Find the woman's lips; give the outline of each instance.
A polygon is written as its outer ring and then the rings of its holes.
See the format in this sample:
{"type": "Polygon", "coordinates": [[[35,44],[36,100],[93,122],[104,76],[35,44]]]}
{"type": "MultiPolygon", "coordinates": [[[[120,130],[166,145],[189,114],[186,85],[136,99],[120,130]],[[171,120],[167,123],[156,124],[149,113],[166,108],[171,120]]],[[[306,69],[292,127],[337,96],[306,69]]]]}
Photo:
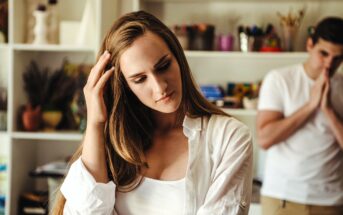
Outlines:
{"type": "Polygon", "coordinates": [[[156,102],[160,102],[169,100],[173,94],[175,92],[173,91],[171,92],[165,96],[157,100],[156,102]]]}

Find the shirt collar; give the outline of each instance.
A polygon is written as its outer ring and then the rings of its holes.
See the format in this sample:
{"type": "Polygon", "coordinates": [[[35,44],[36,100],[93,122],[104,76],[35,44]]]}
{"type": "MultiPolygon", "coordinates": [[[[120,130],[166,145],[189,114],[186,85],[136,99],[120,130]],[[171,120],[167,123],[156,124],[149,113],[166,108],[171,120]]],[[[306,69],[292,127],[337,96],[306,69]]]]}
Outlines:
{"type": "Polygon", "coordinates": [[[203,117],[199,117],[193,118],[189,117],[186,115],[184,119],[182,124],[183,128],[184,134],[189,138],[198,131],[200,131],[202,130],[203,122],[203,117]]]}
{"type": "Polygon", "coordinates": [[[186,115],[183,122],[183,127],[188,130],[195,131],[200,131],[202,130],[203,122],[202,117],[198,117],[194,118],[189,117],[186,115]]]}

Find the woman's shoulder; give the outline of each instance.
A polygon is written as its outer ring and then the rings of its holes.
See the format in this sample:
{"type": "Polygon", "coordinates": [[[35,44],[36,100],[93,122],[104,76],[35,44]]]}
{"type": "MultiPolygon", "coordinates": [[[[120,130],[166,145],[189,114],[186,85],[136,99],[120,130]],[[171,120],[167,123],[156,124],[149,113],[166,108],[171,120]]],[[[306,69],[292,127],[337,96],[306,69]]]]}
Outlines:
{"type": "Polygon", "coordinates": [[[247,142],[251,142],[251,132],[249,128],[244,124],[242,122],[231,116],[212,114],[210,118],[208,119],[207,130],[207,135],[208,133],[210,139],[214,139],[218,140],[223,143],[233,142],[242,143],[242,141],[247,142]]]}
{"type": "Polygon", "coordinates": [[[244,124],[240,121],[233,117],[228,115],[218,114],[211,114],[210,116],[194,117],[195,118],[190,117],[186,117],[186,118],[183,124],[188,128],[197,129],[202,130],[202,129],[206,130],[206,133],[213,134],[219,134],[224,132],[225,134],[231,133],[237,131],[241,131],[238,133],[250,133],[250,129],[244,124]]]}
{"type": "Polygon", "coordinates": [[[236,117],[226,115],[212,114],[210,118],[208,118],[208,126],[212,126],[218,129],[222,128],[223,129],[238,129],[249,130],[249,128],[244,124],[240,121],[235,118],[236,117]]]}

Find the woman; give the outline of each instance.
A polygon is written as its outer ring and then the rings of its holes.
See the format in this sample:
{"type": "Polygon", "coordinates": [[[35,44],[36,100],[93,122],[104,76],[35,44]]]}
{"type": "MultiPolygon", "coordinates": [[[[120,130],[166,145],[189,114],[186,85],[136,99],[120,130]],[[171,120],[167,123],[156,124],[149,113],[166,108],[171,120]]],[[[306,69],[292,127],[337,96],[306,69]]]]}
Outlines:
{"type": "Polygon", "coordinates": [[[251,138],[248,128],[208,102],[198,91],[194,82],[182,48],[173,33],[155,17],[145,12],[140,11],[127,14],[114,23],[103,42],[97,64],[93,67],[84,90],[87,107],[87,127],[82,146],[75,155],[75,160],[61,188],[61,194],[54,208],[55,214],[184,214],[248,214],[250,200],[252,179],[252,149],[251,138]],[[109,64],[113,65],[110,69],[106,69],[109,64]]]}

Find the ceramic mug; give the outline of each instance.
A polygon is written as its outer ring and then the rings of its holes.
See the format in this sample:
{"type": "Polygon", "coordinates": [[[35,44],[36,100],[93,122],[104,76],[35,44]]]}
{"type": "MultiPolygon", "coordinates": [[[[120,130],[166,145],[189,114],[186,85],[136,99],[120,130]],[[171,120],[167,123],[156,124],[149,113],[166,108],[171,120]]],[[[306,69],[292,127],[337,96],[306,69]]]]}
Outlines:
{"type": "Polygon", "coordinates": [[[223,51],[231,51],[233,50],[234,38],[231,34],[227,34],[229,35],[219,35],[218,38],[218,50],[223,51]]]}

